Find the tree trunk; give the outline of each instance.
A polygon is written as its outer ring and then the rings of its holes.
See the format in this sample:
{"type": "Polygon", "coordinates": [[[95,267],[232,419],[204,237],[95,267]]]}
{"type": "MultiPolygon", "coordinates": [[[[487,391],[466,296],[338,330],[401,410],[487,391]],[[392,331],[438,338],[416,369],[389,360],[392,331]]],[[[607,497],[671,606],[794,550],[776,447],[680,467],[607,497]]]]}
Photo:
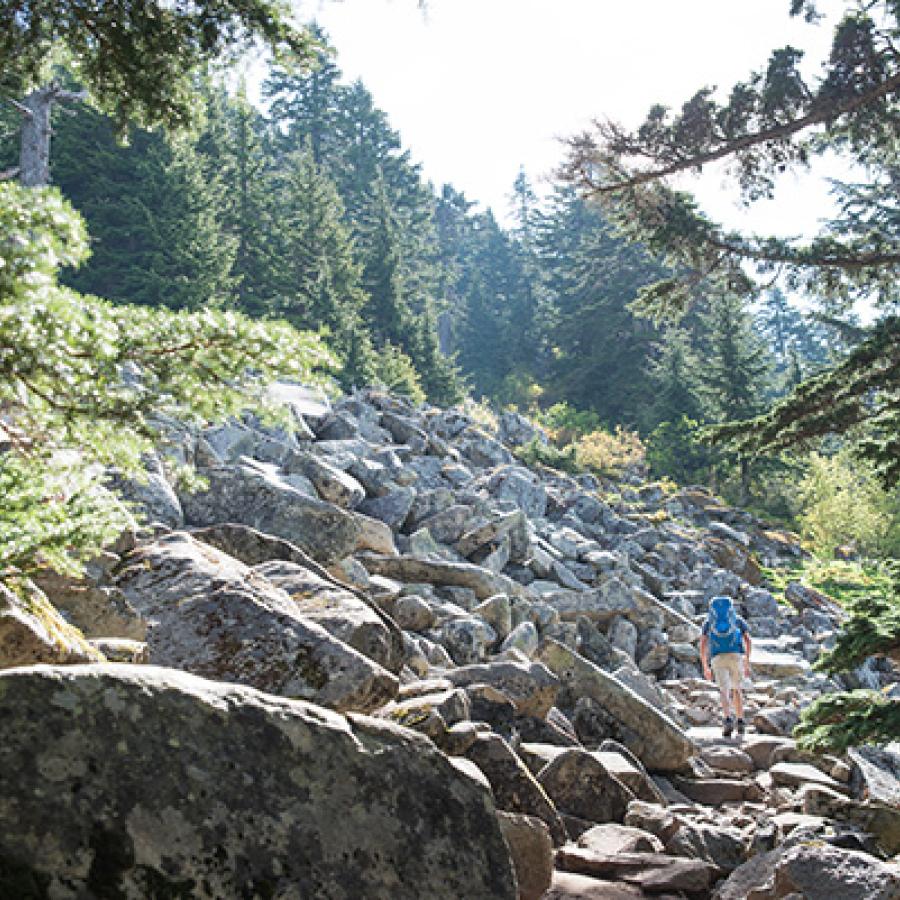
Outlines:
{"type": "Polygon", "coordinates": [[[48,85],[34,91],[25,97],[21,103],[23,119],[21,131],[19,180],[24,186],[33,187],[47,185],[50,179],[49,158],[50,150],[51,128],[50,118],[52,105],[57,96],[58,88],[54,85],[48,85]]]}
{"type": "Polygon", "coordinates": [[[745,506],[749,499],[750,477],[750,459],[746,456],[742,454],[739,458],[740,480],[740,489],[739,506],[745,506]]]}
{"type": "Polygon", "coordinates": [[[35,90],[21,101],[13,103],[22,115],[19,176],[21,184],[28,187],[38,187],[47,185],[50,181],[51,112],[54,104],[75,101],[84,101],[87,96],[86,91],[73,92],[61,89],[58,83],[53,82],[35,90]]]}

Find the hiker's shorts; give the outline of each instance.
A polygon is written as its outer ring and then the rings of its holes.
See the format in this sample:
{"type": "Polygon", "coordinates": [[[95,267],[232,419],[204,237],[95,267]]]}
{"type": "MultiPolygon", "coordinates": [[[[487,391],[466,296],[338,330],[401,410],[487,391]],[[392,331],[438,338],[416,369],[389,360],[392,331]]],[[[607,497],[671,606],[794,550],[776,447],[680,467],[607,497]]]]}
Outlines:
{"type": "Polygon", "coordinates": [[[716,682],[722,692],[727,692],[740,689],[742,684],[744,661],[744,654],[738,653],[723,653],[712,657],[711,666],[716,682]]]}

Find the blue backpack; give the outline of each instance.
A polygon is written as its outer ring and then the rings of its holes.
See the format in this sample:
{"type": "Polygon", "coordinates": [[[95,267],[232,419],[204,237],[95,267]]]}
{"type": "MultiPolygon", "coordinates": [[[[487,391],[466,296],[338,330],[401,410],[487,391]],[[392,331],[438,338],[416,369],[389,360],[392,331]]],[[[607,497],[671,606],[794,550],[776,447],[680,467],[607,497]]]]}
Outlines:
{"type": "Polygon", "coordinates": [[[743,630],[739,622],[731,599],[723,596],[716,596],[710,601],[706,632],[708,636],[710,657],[726,653],[744,653],[743,630]]]}

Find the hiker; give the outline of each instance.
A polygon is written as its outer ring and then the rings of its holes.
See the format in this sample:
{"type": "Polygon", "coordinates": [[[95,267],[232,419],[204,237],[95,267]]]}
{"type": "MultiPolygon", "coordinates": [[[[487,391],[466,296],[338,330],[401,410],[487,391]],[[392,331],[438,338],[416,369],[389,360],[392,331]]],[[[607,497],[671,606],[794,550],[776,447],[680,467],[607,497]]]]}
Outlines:
{"type": "Polygon", "coordinates": [[[742,685],[742,677],[751,675],[750,664],[751,642],[748,625],[745,620],[737,615],[732,600],[724,596],[717,596],[710,599],[708,616],[703,625],[700,641],[700,653],[704,676],[709,680],[715,680],[720,690],[724,719],[722,737],[729,738],[736,725],[738,735],[743,735],[745,730],[742,685]]]}

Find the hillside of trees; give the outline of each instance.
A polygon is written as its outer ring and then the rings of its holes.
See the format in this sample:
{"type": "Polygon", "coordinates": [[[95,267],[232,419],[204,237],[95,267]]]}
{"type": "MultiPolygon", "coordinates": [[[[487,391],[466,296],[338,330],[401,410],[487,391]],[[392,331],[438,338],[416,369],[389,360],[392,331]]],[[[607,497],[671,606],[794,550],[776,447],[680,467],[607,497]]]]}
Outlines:
{"type": "MultiPolygon", "coordinates": [[[[54,105],[49,189],[32,202],[6,177],[1,214],[9,232],[0,284],[10,302],[0,326],[2,370],[8,382],[0,401],[17,425],[3,441],[24,452],[4,462],[11,555],[19,569],[42,542],[60,562],[77,542],[62,510],[15,539],[53,485],[31,482],[39,452],[87,446],[103,464],[132,465],[153,434],[150,410],[164,397],[172,414],[226,414],[239,404],[237,385],[248,370],[352,387],[378,383],[414,399],[449,405],[465,400],[524,411],[548,427],[554,444],[522,448],[523,459],[571,468],[645,467],[656,478],[703,485],[801,533],[816,553],[878,560],[900,555],[897,413],[896,177],[894,76],[859,60],[890,58],[892,26],[881,32],[861,13],[843,21],[821,86],[801,89],[796,59],[782,51],[719,106],[702,90],[676,114],[657,107],[634,135],[611,125],[599,135],[575,137],[550,195],[540,196],[524,169],[510,186],[508,210],[483,210],[452,185],[431,185],[364,83],[343,78],[338,56],[319,27],[286,31],[273,19],[261,36],[276,51],[257,89],[210,73],[205,65],[243,29],[256,30],[238,6],[236,30],[201,35],[174,19],[171,33],[133,30],[148,69],[160,61],[157,81],[139,80],[124,105],[117,100],[116,64],[80,42],[79,24],[53,20],[58,31],[0,39],[11,65],[1,86],[12,102],[0,109],[0,172],[16,172],[23,99],[38,80],[52,78],[74,102],[54,105]],[[749,200],[769,193],[775,173],[829,147],[847,153],[872,174],[870,183],[839,185],[842,212],[823,235],[800,247],[732,234],[705,219],[690,196],[667,187],[665,177],[732,155],[737,181],[749,200]],[[127,361],[145,367],[153,392],[118,390],[118,368],[127,361]],[[215,409],[201,402],[207,378],[236,387],[215,409]],[[854,300],[870,301],[874,322],[864,326],[853,315],[854,300]],[[123,422],[133,429],[127,442],[104,443],[123,422]],[[806,127],[825,124],[824,138],[794,140],[806,127]],[[96,346],[103,355],[100,379],[88,363],[96,346]],[[168,47],[182,47],[182,65],[172,66],[168,47]],[[61,39],[68,53],[40,51],[61,39]]],[[[87,483],[77,513],[87,523],[97,514],[87,483]]],[[[813,4],[796,2],[794,12],[814,16],[813,4]]]]}
{"type": "MultiPolygon", "coordinates": [[[[805,316],[777,285],[763,292],[749,309],[737,292],[711,287],[678,325],[654,322],[633,309],[640,292],[670,275],[665,258],[623,238],[603,208],[563,181],[541,199],[523,169],[510,187],[508,209],[483,211],[450,184],[438,188],[424,180],[420,169],[363,83],[343,80],[337,54],[315,24],[309,30],[321,44],[308,71],[269,67],[253,104],[243,83],[230,88],[210,78],[200,84],[202,114],[190,132],[149,131],[133,125],[123,134],[115,118],[83,103],[55,108],[50,178],[85,220],[91,244],[87,262],[60,274],[63,283],[82,293],[153,308],[236,310],[257,319],[283,319],[302,330],[319,331],[337,358],[336,378],[343,387],[379,382],[419,399],[452,404],[466,396],[531,412],[559,430],[561,445],[596,431],[639,434],[656,475],[706,483],[792,522],[802,502],[784,486],[796,481],[796,460],[763,460],[712,450],[696,438],[703,425],[747,420],[847,351],[854,332],[805,316]]],[[[1,169],[14,165],[18,151],[17,112],[4,109],[1,169]]]]}

